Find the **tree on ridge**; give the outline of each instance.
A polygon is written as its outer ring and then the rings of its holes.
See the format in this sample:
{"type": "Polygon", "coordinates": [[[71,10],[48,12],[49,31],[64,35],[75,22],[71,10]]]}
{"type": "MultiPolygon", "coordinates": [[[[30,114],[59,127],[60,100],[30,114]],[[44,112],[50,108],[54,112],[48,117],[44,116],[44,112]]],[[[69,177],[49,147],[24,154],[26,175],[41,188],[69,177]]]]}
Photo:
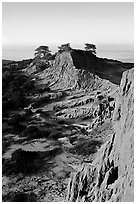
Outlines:
{"type": "Polygon", "coordinates": [[[96,45],[87,43],[85,45],[85,49],[86,51],[90,51],[92,54],[96,54],[96,45]]]}
{"type": "Polygon", "coordinates": [[[48,46],[40,46],[36,49],[35,50],[35,54],[34,52],[35,57],[43,58],[47,58],[47,57],[51,56],[51,51],[50,51],[48,46]]]}
{"type": "Polygon", "coordinates": [[[65,43],[67,44],[62,44],[59,48],[58,46],[59,52],[68,51],[69,51],[73,48],[70,47],[70,43],[65,43]]]}
{"type": "Polygon", "coordinates": [[[50,61],[52,57],[51,51],[50,51],[48,46],[39,46],[39,47],[35,49],[34,58],[34,64],[36,65],[37,69],[37,70],[41,71],[49,67],[50,65],[50,61]]]}

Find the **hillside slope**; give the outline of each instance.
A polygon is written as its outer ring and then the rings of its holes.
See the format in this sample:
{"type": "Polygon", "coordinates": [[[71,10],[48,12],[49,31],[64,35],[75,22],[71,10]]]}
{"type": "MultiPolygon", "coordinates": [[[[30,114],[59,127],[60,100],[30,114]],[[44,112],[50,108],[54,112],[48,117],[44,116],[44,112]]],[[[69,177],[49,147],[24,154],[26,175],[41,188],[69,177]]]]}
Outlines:
{"type": "Polygon", "coordinates": [[[69,183],[67,201],[84,201],[88,202],[97,201],[95,202],[112,201],[116,202],[119,201],[134,201],[134,130],[133,113],[134,115],[133,106],[134,99],[133,95],[134,81],[133,79],[134,71],[132,68],[131,70],[124,72],[123,75],[120,86],[120,89],[116,99],[114,117],[113,119],[115,132],[112,137],[110,141],[103,145],[100,149],[97,155],[95,160],[91,164],[87,165],[83,164],[77,173],[73,174],[69,183]]]}

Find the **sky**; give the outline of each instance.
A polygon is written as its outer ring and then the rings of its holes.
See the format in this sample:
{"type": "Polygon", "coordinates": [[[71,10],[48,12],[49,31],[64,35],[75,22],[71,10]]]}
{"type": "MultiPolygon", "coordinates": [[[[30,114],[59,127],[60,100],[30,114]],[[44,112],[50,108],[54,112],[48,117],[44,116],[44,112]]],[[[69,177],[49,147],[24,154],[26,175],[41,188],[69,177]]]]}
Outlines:
{"type": "Polygon", "coordinates": [[[2,5],[2,36],[3,54],[3,58],[10,58],[19,59],[33,57],[34,49],[41,45],[48,45],[53,52],[57,51],[57,47],[65,43],[70,43],[72,48],[84,48],[84,43],[91,43],[96,44],[98,51],[108,49],[112,47],[113,50],[119,49],[128,50],[133,50],[134,38],[134,4],[129,2],[113,2],[109,3],[105,2],[95,2],[67,2],[44,2],[40,3],[36,2],[19,2],[4,2],[2,5]]]}

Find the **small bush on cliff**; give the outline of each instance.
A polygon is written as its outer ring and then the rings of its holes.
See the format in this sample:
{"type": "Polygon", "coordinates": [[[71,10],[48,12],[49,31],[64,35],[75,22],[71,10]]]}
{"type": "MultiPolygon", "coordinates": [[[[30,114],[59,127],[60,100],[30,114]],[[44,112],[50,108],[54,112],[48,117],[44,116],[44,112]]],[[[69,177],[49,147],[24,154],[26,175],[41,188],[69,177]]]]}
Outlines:
{"type": "Polygon", "coordinates": [[[93,44],[86,43],[85,45],[85,49],[86,51],[90,51],[92,54],[96,54],[96,46],[93,44]]]}
{"type": "Polygon", "coordinates": [[[68,44],[63,44],[59,47],[57,48],[59,49],[58,52],[62,53],[64,51],[69,51],[73,48],[70,47],[70,43],[66,43],[68,44]]]}

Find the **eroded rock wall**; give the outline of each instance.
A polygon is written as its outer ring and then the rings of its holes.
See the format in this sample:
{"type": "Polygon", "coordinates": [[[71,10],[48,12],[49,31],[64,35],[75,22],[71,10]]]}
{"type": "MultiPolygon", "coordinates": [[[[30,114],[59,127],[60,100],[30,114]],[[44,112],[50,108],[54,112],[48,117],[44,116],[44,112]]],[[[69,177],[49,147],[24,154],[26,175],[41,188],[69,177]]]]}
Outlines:
{"type": "Polygon", "coordinates": [[[122,73],[128,69],[132,68],[133,67],[133,63],[123,63],[119,61],[110,59],[96,57],[95,55],[88,51],[78,50],[74,50],[76,49],[72,50],[71,55],[73,60],[74,66],[78,69],[83,69],[96,75],[103,79],[109,80],[111,82],[115,84],[119,85],[122,77],[122,73]]]}
{"type": "MultiPolygon", "coordinates": [[[[48,83],[51,89],[62,89],[67,90],[65,89],[77,90],[90,91],[88,92],[95,90],[108,90],[112,89],[116,90],[117,84],[114,84],[108,79],[101,78],[93,71],[97,69],[97,57],[91,54],[92,55],[86,55],[85,59],[81,52],[81,57],[76,50],[71,52],[63,51],[65,52],[59,53],[57,54],[53,63],[52,67],[46,69],[40,77],[41,77],[41,83],[48,83]],[[74,60],[79,60],[79,64],[74,62],[76,61],[74,60]],[[76,53],[76,56],[73,57],[73,53],[76,53]],[[87,67],[91,65],[91,70],[87,67]]],[[[99,63],[99,67],[101,66],[99,63]]]]}
{"type": "Polygon", "coordinates": [[[100,149],[96,156],[96,159],[92,163],[88,164],[83,163],[78,172],[72,175],[69,184],[68,188],[67,201],[84,202],[92,202],[92,201],[96,202],[115,201],[113,202],[122,201],[134,201],[134,123],[133,119],[134,115],[134,106],[133,108],[134,98],[133,94],[134,82],[133,78],[134,76],[134,71],[132,68],[131,70],[124,72],[122,78],[119,92],[117,96],[115,106],[115,110],[113,120],[115,132],[112,137],[111,140],[104,144],[100,149]]]}

